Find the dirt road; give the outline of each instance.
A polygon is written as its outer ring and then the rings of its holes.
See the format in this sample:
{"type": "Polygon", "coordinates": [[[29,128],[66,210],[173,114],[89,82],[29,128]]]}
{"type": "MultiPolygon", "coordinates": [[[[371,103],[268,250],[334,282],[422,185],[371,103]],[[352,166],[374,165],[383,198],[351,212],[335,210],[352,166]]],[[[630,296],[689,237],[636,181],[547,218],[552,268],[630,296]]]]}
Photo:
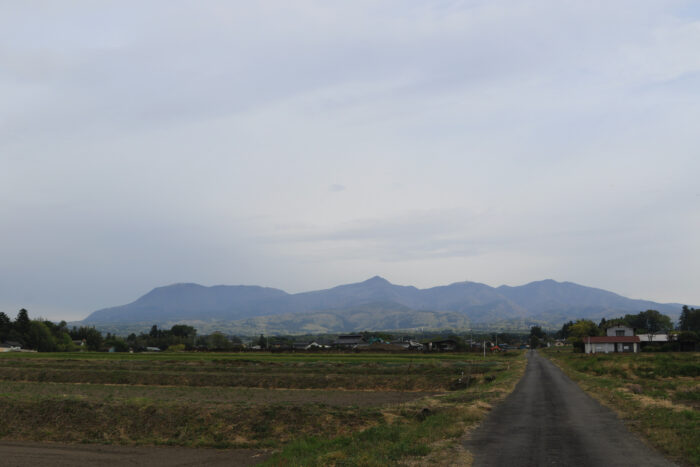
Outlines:
{"type": "Polygon", "coordinates": [[[39,467],[43,466],[60,467],[91,466],[111,467],[122,466],[176,466],[180,467],[209,466],[251,466],[265,459],[270,454],[260,451],[241,449],[233,450],[193,449],[173,447],[135,447],[92,445],[68,445],[62,444],[0,441],[0,467],[39,467]]]}
{"type": "Polygon", "coordinates": [[[631,434],[616,415],[586,394],[556,366],[535,352],[529,352],[527,371],[514,391],[502,404],[498,405],[485,421],[472,435],[466,446],[474,456],[474,466],[669,466],[674,465],[652,450],[631,434]]]}

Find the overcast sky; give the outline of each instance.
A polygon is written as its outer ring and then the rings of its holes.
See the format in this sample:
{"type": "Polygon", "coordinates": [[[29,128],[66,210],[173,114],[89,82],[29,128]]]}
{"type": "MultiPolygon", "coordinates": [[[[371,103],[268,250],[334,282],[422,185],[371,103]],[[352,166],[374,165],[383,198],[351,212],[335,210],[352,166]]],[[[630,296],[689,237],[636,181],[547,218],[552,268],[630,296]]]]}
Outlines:
{"type": "Polygon", "coordinates": [[[48,319],[80,319],[96,309],[131,302],[154,287],[179,282],[264,285],[295,292],[324,288],[380,275],[394,283],[427,287],[467,280],[494,285],[518,285],[547,278],[603,288],[629,297],[700,305],[700,4],[695,1],[616,0],[314,1],[57,1],[0,0],[0,310],[14,317],[21,306],[48,319]]]}

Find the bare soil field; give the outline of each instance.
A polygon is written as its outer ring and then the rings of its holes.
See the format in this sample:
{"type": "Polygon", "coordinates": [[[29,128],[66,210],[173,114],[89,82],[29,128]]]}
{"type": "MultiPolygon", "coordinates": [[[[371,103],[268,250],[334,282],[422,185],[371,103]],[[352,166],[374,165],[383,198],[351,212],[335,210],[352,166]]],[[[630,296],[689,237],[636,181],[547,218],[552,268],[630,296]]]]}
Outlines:
{"type": "Polygon", "coordinates": [[[210,465],[245,465],[246,459],[268,465],[393,465],[411,458],[419,462],[445,463],[440,457],[451,451],[458,458],[465,454],[458,439],[488,411],[488,407],[509,392],[525,366],[521,353],[503,355],[427,354],[175,354],[40,354],[0,355],[0,437],[3,454],[12,452],[17,465],[40,465],[38,453],[62,453],[68,464],[82,463],[108,465],[112,456],[140,465],[141,459],[166,459],[162,446],[188,448],[161,465],[195,465],[188,463],[188,453],[200,452],[210,465]],[[239,456],[237,464],[231,464],[231,456],[239,456]]]}
{"type": "MultiPolygon", "coordinates": [[[[292,355],[235,355],[227,357],[215,354],[206,359],[199,354],[197,360],[191,360],[189,355],[170,354],[167,360],[161,354],[149,359],[142,355],[128,356],[108,356],[98,359],[93,355],[83,359],[81,354],[68,354],[62,359],[35,354],[28,356],[15,354],[0,358],[0,372],[2,381],[13,381],[137,385],[191,387],[235,387],[258,388],[434,391],[447,389],[459,372],[466,367],[466,362],[446,356],[443,360],[435,356],[416,354],[411,358],[398,358],[387,354],[384,361],[374,355],[348,356],[341,354],[300,356],[292,355]]],[[[489,371],[488,365],[469,365],[471,372],[477,373],[489,371]]]]}
{"type": "Polygon", "coordinates": [[[138,400],[142,402],[148,400],[156,401],[165,400],[175,403],[195,403],[239,405],[300,404],[316,404],[340,406],[375,407],[394,404],[401,404],[425,397],[432,396],[440,393],[433,391],[355,390],[277,389],[226,387],[168,387],[108,384],[107,385],[76,383],[55,383],[0,381],[0,394],[14,394],[16,398],[76,398],[106,402],[138,400]]]}
{"type": "Polygon", "coordinates": [[[265,460],[271,454],[267,451],[242,449],[226,450],[181,448],[177,447],[151,447],[88,445],[69,445],[53,443],[13,442],[0,441],[1,464],[6,467],[73,467],[77,465],[109,467],[136,466],[150,466],[163,465],[179,467],[198,467],[203,465],[217,467],[238,466],[242,467],[255,465],[265,460]]]}

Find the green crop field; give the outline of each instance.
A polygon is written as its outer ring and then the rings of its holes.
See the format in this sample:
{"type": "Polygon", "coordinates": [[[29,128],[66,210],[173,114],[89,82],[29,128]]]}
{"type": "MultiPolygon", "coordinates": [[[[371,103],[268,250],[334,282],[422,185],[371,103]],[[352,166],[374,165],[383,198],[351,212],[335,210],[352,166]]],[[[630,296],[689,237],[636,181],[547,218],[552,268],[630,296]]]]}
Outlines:
{"type": "Polygon", "coordinates": [[[525,360],[519,352],[483,357],[473,354],[232,354],[204,353],[116,354],[94,353],[0,353],[0,439],[134,445],[170,445],[225,448],[254,448],[267,450],[270,465],[387,465],[414,459],[439,462],[439,456],[468,456],[457,440],[486,413],[492,403],[508,394],[524,370],[525,360]]]}
{"type": "Polygon", "coordinates": [[[590,355],[547,349],[543,353],[556,363],[585,390],[618,413],[631,429],[645,438],[654,446],[681,464],[700,465],[700,352],[679,353],[603,354],[590,355]]]}

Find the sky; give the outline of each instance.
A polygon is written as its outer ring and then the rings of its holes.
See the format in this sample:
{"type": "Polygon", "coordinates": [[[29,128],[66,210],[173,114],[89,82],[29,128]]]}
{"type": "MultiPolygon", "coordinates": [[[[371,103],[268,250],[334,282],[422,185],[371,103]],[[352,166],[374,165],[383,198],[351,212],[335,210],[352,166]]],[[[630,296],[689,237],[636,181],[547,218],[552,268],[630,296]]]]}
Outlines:
{"type": "Polygon", "coordinates": [[[0,309],[12,317],[24,306],[32,317],[75,320],[101,308],[128,303],[157,286],[180,282],[262,285],[294,292],[320,289],[381,275],[393,283],[423,288],[463,281],[515,285],[548,278],[606,289],[632,298],[700,305],[700,7],[696,1],[603,0],[392,0],[231,2],[227,0],[77,1],[0,0],[0,309]]]}

